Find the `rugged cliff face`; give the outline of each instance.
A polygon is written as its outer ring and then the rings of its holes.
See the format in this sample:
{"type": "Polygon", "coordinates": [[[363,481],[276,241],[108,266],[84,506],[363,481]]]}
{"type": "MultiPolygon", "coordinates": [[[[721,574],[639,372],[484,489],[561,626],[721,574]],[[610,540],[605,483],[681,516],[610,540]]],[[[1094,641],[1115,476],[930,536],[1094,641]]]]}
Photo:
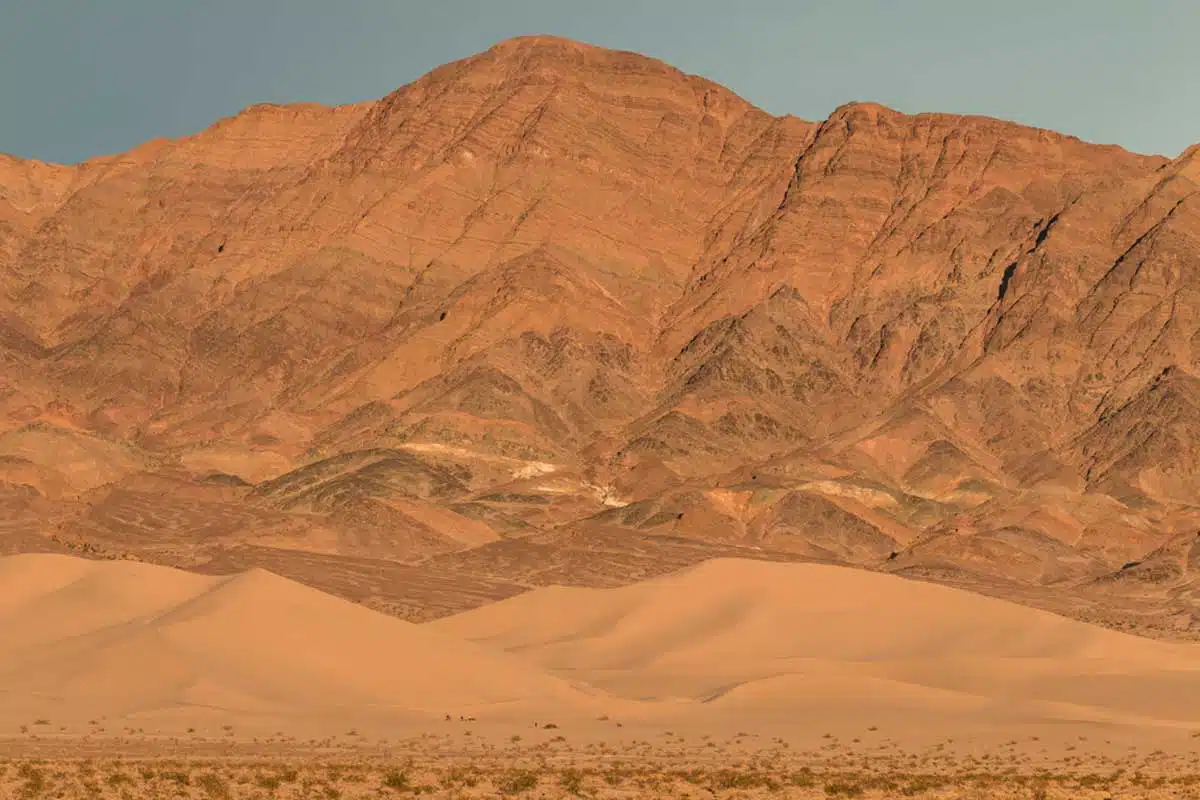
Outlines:
{"type": "Polygon", "coordinates": [[[968,585],[1100,618],[1185,630],[1192,622],[1200,477],[1200,148],[1168,161],[986,118],[898,113],[874,104],[848,104],[819,124],[768,115],[722,88],[651,59],[549,38],[525,38],[443,67],[377,102],[345,107],[255,106],[196,135],[69,167],[0,159],[0,539],[7,550],[77,547],[221,571],[252,562],[418,619],[547,582],[611,584],[725,552],[844,561],[968,585]]]}

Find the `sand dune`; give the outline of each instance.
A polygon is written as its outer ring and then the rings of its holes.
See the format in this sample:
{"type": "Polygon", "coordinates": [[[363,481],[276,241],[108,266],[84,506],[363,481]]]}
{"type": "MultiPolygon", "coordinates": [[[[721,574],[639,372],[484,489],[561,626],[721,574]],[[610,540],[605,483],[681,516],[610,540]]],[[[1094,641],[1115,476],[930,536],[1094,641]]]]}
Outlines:
{"type": "Polygon", "coordinates": [[[613,713],[629,724],[808,733],[882,725],[897,736],[965,734],[1051,725],[1060,731],[1098,725],[1130,731],[1192,729],[1200,720],[1200,648],[1137,638],[946,587],[841,567],[732,560],[713,561],[670,576],[614,590],[546,588],[426,625],[410,624],[257,569],[230,577],[210,577],[134,562],[99,562],[54,555],[20,555],[0,559],[0,729],[41,718],[66,725],[101,716],[163,731],[189,726],[235,725],[239,730],[427,729],[445,713],[478,715],[482,723],[522,728],[551,715],[583,735],[613,713]]]}
{"type": "Polygon", "coordinates": [[[514,659],[353,604],[257,569],[232,577],[210,577],[134,562],[96,562],[55,555],[21,555],[0,560],[0,722],[28,722],[37,716],[59,721],[106,714],[114,718],[185,721],[211,715],[240,721],[254,717],[289,718],[311,723],[324,718],[473,712],[533,700],[570,707],[589,702],[587,695],[514,659]]]}
{"type": "Polygon", "coordinates": [[[1041,721],[1085,721],[1135,725],[1180,726],[1200,723],[1200,648],[1132,637],[1024,607],[936,585],[842,567],[719,559],[665,578],[617,589],[550,588],[527,594],[430,624],[436,629],[513,653],[546,670],[630,698],[672,700],[704,713],[730,712],[796,720],[804,710],[842,720],[888,717],[916,726],[949,714],[961,725],[1041,721]]]}

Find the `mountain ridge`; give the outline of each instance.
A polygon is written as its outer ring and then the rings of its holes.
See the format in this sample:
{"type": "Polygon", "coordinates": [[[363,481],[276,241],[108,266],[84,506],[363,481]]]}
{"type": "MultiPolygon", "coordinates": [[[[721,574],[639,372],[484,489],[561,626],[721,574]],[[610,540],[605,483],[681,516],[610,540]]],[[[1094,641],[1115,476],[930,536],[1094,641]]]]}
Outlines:
{"type": "Polygon", "coordinates": [[[532,36],[441,67],[378,101],[333,107],[258,104],[197,134],[66,167],[0,159],[0,499],[9,513],[5,550],[85,548],[208,571],[261,566],[414,619],[452,611],[455,579],[503,597],[550,579],[605,586],[721,555],[827,560],[916,574],[1169,636],[1200,631],[1191,590],[1172,589],[1168,603],[1095,594],[1096,581],[1200,528],[1197,377],[1200,373],[1200,184],[1193,147],[1173,161],[985,117],[900,113],[874,103],[846,103],[820,123],[770,115],[716,84],[640,55],[532,36]],[[391,587],[385,575],[419,576],[415,590],[391,587]]]}

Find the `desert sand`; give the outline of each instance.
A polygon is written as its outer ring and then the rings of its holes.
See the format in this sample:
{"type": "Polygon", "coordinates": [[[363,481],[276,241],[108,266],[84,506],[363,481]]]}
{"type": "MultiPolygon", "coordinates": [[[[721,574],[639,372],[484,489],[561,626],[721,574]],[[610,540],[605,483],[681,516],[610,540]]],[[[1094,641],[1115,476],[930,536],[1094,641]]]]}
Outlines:
{"type": "Polygon", "coordinates": [[[341,733],[353,725],[384,721],[394,724],[490,709],[502,715],[509,705],[584,707],[590,698],[564,681],[521,664],[512,657],[399,620],[256,569],[233,577],[206,577],[164,567],[130,562],[100,562],[55,555],[21,555],[0,559],[0,698],[0,724],[11,731],[38,718],[72,726],[101,717],[149,730],[172,731],[233,725],[243,732],[324,730],[341,733]]]}
{"type": "Polygon", "coordinates": [[[722,721],[777,732],[818,727],[845,733],[879,724],[894,732],[940,736],[1015,730],[1023,726],[1184,730],[1200,727],[1200,646],[1159,642],[1113,632],[1033,609],[937,585],[837,566],[728,560],[715,560],[664,578],[616,589],[546,588],[432,623],[434,629],[508,651],[554,674],[625,698],[682,708],[680,724],[722,721]]]}
{"type": "Polygon", "coordinates": [[[616,589],[545,588],[433,623],[415,625],[257,569],[219,578],[143,563],[28,553],[0,559],[0,796],[360,798],[414,792],[436,797],[914,797],[1165,798],[1191,796],[1200,752],[1200,647],[1141,639],[947,587],[839,566],[719,559],[660,578],[616,589]]]}
{"type": "Polygon", "coordinates": [[[0,728],[11,734],[39,719],[80,732],[100,718],[149,733],[232,730],[241,738],[270,734],[340,735],[351,728],[378,735],[441,730],[447,714],[499,732],[551,721],[600,738],[614,731],[600,717],[632,726],[717,734],[749,730],[772,737],[842,735],[878,728],[916,745],[953,737],[984,742],[1051,728],[1074,735],[1106,731],[1123,739],[1184,738],[1200,725],[1200,647],[1138,638],[947,587],[837,566],[717,560],[665,577],[617,589],[545,588],[423,626],[408,623],[257,569],[232,577],[208,577],[154,565],[50,555],[20,555],[0,559],[0,728]]]}

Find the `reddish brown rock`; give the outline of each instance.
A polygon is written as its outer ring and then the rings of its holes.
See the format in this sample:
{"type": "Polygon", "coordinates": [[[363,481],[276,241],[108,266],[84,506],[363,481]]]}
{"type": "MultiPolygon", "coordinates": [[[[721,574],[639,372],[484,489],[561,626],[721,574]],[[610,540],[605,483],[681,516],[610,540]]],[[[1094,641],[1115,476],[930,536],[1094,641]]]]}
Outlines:
{"type": "MultiPolygon", "coordinates": [[[[1028,601],[1120,596],[1103,577],[1140,558],[1174,563],[1200,495],[1200,174],[1196,147],[1171,162],[992,119],[933,114],[906,116],[875,104],[847,104],[818,124],[765,114],[721,87],[648,58],[550,38],[520,38],[439,69],[377,102],[337,108],[255,106],[196,135],[69,167],[0,159],[0,477],[29,534],[194,566],[259,551],[345,558],[336,580],[315,569],[308,579],[364,601],[414,611],[420,600],[351,591],[347,571],[393,563],[431,558],[430,571],[510,562],[512,540],[537,538],[546,573],[570,577],[568,549],[596,547],[612,576],[583,569],[589,582],[654,573],[652,547],[689,543],[661,560],[676,567],[717,550],[842,560],[986,586],[1057,587],[1028,601]],[[187,501],[154,501],[146,476],[196,488],[187,501]],[[220,525],[182,523],[211,514],[220,525]]],[[[1172,589],[1162,608],[1175,620],[1192,595],[1172,589]]]]}

